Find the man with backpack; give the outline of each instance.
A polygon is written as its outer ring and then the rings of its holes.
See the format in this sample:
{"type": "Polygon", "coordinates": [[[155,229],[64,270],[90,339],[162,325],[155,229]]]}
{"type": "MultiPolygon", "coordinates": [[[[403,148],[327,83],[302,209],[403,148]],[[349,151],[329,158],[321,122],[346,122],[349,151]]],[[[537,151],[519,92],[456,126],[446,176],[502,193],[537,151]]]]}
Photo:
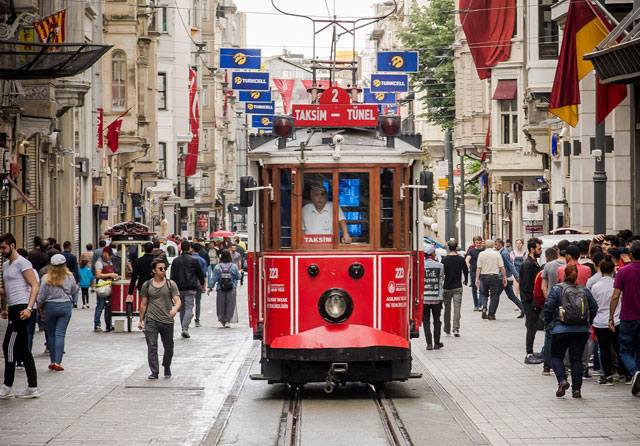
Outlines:
{"type": "Polygon", "coordinates": [[[214,267],[212,284],[216,286],[217,296],[217,314],[219,321],[224,328],[230,328],[229,323],[232,319],[234,315],[236,304],[236,283],[241,277],[238,267],[233,263],[230,251],[225,249],[221,252],[220,263],[214,267]]]}
{"type": "Polygon", "coordinates": [[[180,294],[177,285],[172,281],[165,278],[167,266],[161,259],[154,259],[151,264],[151,269],[153,273],[153,279],[144,282],[140,290],[140,320],[138,325],[139,329],[144,330],[148,349],[148,361],[151,372],[148,379],[158,379],[159,370],[158,357],[158,335],[159,333],[163,344],[164,352],[162,363],[165,377],[171,377],[170,369],[173,353],[173,325],[174,317],[181,307],[180,294]]]}
{"type": "Polygon", "coordinates": [[[180,316],[182,329],[181,334],[183,338],[190,338],[189,327],[192,318],[197,289],[205,290],[205,280],[203,271],[198,261],[191,254],[191,244],[187,241],[183,241],[180,246],[181,248],[181,255],[174,259],[171,266],[171,278],[176,284],[179,290],[182,303],[180,310],[180,316]]]}

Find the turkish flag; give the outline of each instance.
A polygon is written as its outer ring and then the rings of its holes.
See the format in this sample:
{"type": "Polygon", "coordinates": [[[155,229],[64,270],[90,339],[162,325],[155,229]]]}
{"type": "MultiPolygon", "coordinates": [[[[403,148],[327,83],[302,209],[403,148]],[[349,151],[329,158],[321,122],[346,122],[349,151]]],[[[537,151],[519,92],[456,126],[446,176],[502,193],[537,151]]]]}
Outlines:
{"type": "Polygon", "coordinates": [[[119,136],[124,116],[125,115],[121,115],[107,127],[107,145],[110,150],[114,153],[118,150],[119,144],[119,136]]]}
{"type": "Polygon", "coordinates": [[[290,105],[293,93],[293,89],[295,81],[295,79],[273,79],[273,81],[280,94],[282,98],[283,102],[284,113],[287,114],[289,113],[290,105]]]}

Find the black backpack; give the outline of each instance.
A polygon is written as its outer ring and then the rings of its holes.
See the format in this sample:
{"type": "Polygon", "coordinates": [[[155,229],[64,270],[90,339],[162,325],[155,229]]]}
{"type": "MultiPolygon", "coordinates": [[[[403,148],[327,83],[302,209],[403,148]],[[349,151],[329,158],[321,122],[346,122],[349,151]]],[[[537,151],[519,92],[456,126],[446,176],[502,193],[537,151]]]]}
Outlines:
{"type": "Polygon", "coordinates": [[[220,265],[221,276],[219,282],[220,286],[220,290],[224,291],[228,291],[233,290],[233,280],[231,272],[232,264],[228,264],[227,269],[221,264],[220,265]]]}
{"type": "Polygon", "coordinates": [[[574,285],[566,283],[559,284],[562,290],[561,306],[558,308],[560,321],[565,325],[589,325],[589,316],[590,318],[589,304],[585,290],[585,288],[581,285],[574,285]]]}

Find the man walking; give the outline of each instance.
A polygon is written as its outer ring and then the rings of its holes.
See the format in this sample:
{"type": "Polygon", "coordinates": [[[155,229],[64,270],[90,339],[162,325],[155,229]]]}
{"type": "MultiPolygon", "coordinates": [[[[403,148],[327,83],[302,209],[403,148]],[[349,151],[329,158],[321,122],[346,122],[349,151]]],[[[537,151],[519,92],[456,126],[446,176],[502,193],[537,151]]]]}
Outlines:
{"type": "MultiPolygon", "coordinates": [[[[200,254],[202,251],[202,246],[198,243],[193,243],[192,247],[193,251],[193,256],[198,262],[203,271],[205,279],[207,274],[207,265],[205,260],[200,254]]],[[[200,328],[201,300],[203,290],[199,289],[196,291],[195,302],[195,326],[200,328]]]]}
{"type": "Polygon", "coordinates": [[[427,345],[426,350],[440,349],[445,345],[440,341],[441,331],[441,322],[440,317],[442,308],[443,290],[443,265],[435,260],[435,245],[427,244],[424,250],[426,259],[424,266],[423,316],[423,324],[427,345]],[[432,336],[430,325],[430,316],[433,315],[433,325],[434,331],[432,336]]]}
{"type": "Polygon", "coordinates": [[[27,377],[28,386],[24,392],[16,395],[17,398],[38,398],[40,394],[37,385],[37,374],[34,359],[28,347],[28,334],[27,330],[39,290],[39,286],[35,271],[29,261],[19,255],[16,249],[16,240],[12,234],[6,233],[0,237],[0,252],[6,260],[2,266],[4,288],[0,288],[0,295],[1,317],[9,320],[3,344],[3,350],[5,366],[3,386],[0,390],[0,398],[5,399],[14,396],[13,389],[16,360],[18,356],[23,362],[27,377]]]}
{"type": "Polygon", "coordinates": [[[443,257],[442,262],[444,270],[443,300],[444,302],[444,331],[448,336],[451,332],[451,306],[453,300],[453,333],[455,337],[459,337],[461,311],[461,307],[463,291],[462,285],[467,285],[468,281],[468,268],[464,258],[457,253],[458,245],[454,238],[448,241],[449,255],[443,257]],[[461,282],[461,276],[464,276],[464,283],[461,282]]]}
{"type": "Polygon", "coordinates": [[[127,295],[127,302],[133,302],[133,294],[136,287],[139,294],[143,285],[153,277],[151,265],[154,259],[152,254],[154,247],[151,242],[148,242],[143,245],[144,256],[138,258],[133,262],[132,273],[127,295]]]}
{"type": "Polygon", "coordinates": [[[158,334],[160,334],[164,350],[162,363],[165,377],[171,377],[171,364],[174,346],[173,337],[174,317],[181,307],[180,293],[176,284],[165,277],[167,266],[162,259],[153,259],[151,266],[153,277],[142,285],[140,292],[141,299],[140,304],[140,320],[138,325],[139,329],[144,330],[148,351],[148,362],[151,373],[148,379],[158,379],[159,370],[158,357],[158,334]]]}
{"type": "MultiPolygon", "coordinates": [[[[79,282],[79,271],[77,257],[71,252],[72,246],[71,241],[65,241],[63,244],[63,250],[62,254],[65,258],[67,267],[69,271],[73,274],[76,284],[80,283],[79,282]]],[[[78,293],[77,291],[73,298],[73,308],[77,308],[78,293]]]]}
{"type": "Polygon", "coordinates": [[[34,249],[28,253],[27,260],[32,263],[34,270],[38,271],[46,266],[49,262],[49,257],[46,252],[43,246],[43,242],[40,236],[36,236],[33,240],[34,245],[34,249]]]}
{"type": "Polygon", "coordinates": [[[521,296],[525,314],[526,336],[526,349],[525,364],[540,364],[543,360],[534,356],[533,351],[534,342],[540,316],[541,308],[536,305],[533,294],[536,276],[542,270],[537,260],[540,256],[542,251],[542,241],[537,238],[530,238],[527,243],[528,254],[521,266],[519,271],[521,296]]]}
{"type": "Polygon", "coordinates": [[[466,261],[470,274],[472,293],[474,304],[474,311],[479,311],[482,306],[482,290],[476,285],[477,271],[477,262],[479,254],[484,251],[483,244],[483,240],[481,236],[474,236],[473,239],[474,246],[467,251],[466,261]]]}
{"type": "Polygon", "coordinates": [[[192,318],[196,294],[198,289],[205,290],[203,271],[198,261],[191,255],[191,244],[187,241],[183,241],[180,246],[182,254],[173,260],[171,267],[171,278],[176,284],[179,290],[182,303],[180,308],[181,334],[183,338],[190,338],[189,327],[192,318]]]}
{"type": "Polygon", "coordinates": [[[485,250],[479,254],[477,264],[476,287],[480,289],[480,283],[482,283],[482,319],[496,320],[495,314],[499,304],[499,296],[501,292],[501,285],[506,288],[507,282],[504,264],[501,254],[494,249],[494,242],[491,240],[485,240],[485,250]],[[489,295],[491,298],[489,306],[489,295]]]}
{"type": "Polygon", "coordinates": [[[507,278],[507,283],[506,287],[502,287],[500,292],[505,291],[507,296],[520,310],[520,314],[517,318],[524,318],[524,309],[520,300],[515,294],[513,288],[514,278],[517,282],[519,279],[519,274],[514,265],[511,259],[510,253],[507,249],[502,239],[496,239],[495,243],[495,247],[502,257],[507,278]]]}

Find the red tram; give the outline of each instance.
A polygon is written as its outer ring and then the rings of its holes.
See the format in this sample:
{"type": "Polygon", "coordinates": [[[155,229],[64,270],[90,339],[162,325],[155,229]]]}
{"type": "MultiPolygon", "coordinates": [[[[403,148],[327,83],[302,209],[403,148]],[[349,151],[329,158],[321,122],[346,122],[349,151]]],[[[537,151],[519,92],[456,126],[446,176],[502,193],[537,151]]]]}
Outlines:
{"type": "Polygon", "coordinates": [[[411,377],[411,338],[417,338],[422,318],[423,263],[422,202],[431,201],[433,182],[430,173],[422,171],[421,135],[400,133],[400,117],[388,115],[378,116],[377,105],[351,104],[350,94],[334,86],[323,93],[318,104],[293,106],[292,116],[274,117],[273,134],[252,136],[248,162],[249,176],[241,178],[241,205],[248,208],[250,250],[248,254],[249,302],[250,323],[255,338],[262,341],[261,374],[253,377],[275,383],[327,382],[329,386],[347,381],[378,382],[405,380],[411,377]]]}

